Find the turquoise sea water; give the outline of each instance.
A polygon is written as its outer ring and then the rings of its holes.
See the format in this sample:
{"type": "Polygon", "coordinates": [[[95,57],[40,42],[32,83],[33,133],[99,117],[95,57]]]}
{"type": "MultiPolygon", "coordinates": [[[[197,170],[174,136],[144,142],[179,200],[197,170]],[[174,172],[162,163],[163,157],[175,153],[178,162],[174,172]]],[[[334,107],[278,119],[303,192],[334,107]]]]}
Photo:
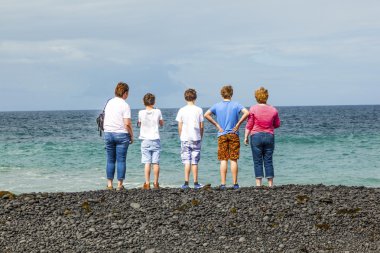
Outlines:
{"type": "MultiPolygon", "coordinates": [[[[67,192],[102,189],[106,186],[105,173],[105,153],[104,144],[97,131],[95,120],[100,111],[42,111],[40,112],[0,112],[0,190],[9,190],[16,193],[45,191],[50,192],[63,191],[67,192]]],[[[318,184],[380,187],[380,105],[372,106],[332,106],[310,107],[278,107],[283,125],[276,132],[276,148],[274,157],[275,173],[275,184],[318,184]]],[[[183,183],[183,168],[179,156],[180,146],[175,118],[178,109],[162,109],[166,125],[161,130],[161,139],[162,147],[160,184],[164,187],[177,187],[183,183]]],[[[216,131],[212,125],[206,122],[205,135],[202,146],[202,155],[199,171],[200,183],[210,183],[215,186],[219,184],[219,165],[216,157],[217,145],[216,131]]],[[[140,163],[140,141],[137,140],[129,149],[127,159],[126,188],[140,187],[144,180],[143,167],[140,163]]],[[[254,185],[253,166],[250,147],[242,145],[239,163],[239,185],[250,186],[254,185]]],[[[139,110],[132,110],[134,124],[139,110]]],[[[231,184],[231,177],[229,171],[227,183],[231,184]]],[[[135,127],[136,134],[140,131],[135,127]]]]}

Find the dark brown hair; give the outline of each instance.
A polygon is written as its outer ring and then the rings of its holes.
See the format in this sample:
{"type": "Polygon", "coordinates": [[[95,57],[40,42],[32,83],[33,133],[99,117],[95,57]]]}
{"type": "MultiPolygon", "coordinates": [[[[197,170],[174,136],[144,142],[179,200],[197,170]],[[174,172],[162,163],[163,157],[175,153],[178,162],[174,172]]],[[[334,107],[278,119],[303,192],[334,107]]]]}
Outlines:
{"type": "Polygon", "coordinates": [[[123,82],[119,82],[116,87],[115,90],[115,96],[120,97],[122,97],[126,91],[127,93],[129,92],[129,88],[128,84],[127,84],[123,82]]]}
{"type": "Polygon", "coordinates": [[[221,90],[221,96],[225,99],[227,99],[232,98],[233,94],[233,87],[230,85],[226,85],[228,86],[223,86],[221,90]]]}
{"type": "Polygon", "coordinates": [[[184,96],[185,100],[189,102],[194,101],[197,99],[197,93],[195,89],[187,89],[184,94],[184,96]]]}
{"type": "Polygon", "coordinates": [[[145,106],[151,106],[155,104],[155,96],[153,94],[149,93],[148,93],[144,95],[143,100],[145,106]]]}

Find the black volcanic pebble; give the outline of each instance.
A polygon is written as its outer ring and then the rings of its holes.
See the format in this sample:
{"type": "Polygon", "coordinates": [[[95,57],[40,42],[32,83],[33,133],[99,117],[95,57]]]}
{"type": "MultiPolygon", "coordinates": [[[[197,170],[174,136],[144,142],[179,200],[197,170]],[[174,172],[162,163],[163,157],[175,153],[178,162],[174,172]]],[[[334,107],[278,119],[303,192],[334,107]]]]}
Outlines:
{"type": "Polygon", "coordinates": [[[124,192],[108,191],[97,191],[73,193],[31,193],[8,197],[0,198],[0,252],[145,252],[149,253],[168,252],[356,252],[380,252],[380,189],[375,188],[313,185],[304,186],[287,185],[270,188],[242,188],[238,191],[229,190],[223,191],[212,188],[184,191],[166,188],[156,191],[143,191],[139,189],[132,189],[124,192]]]}

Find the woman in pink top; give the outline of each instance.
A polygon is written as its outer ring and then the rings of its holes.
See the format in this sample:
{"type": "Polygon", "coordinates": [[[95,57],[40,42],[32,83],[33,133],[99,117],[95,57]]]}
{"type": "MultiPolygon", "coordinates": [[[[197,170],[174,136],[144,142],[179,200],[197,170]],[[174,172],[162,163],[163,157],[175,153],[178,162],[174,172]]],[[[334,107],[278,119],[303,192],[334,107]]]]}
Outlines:
{"type": "Polygon", "coordinates": [[[249,111],[249,116],[246,128],[244,141],[247,146],[249,142],[248,137],[250,138],[250,142],[254,164],[254,168],[256,180],[256,186],[261,186],[264,175],[264,167],[265,169],[265,176],[268,180],[268,186],[273,186],[274,171],[273,164],[273,154],[275,145],[274,134],[274,129],[280,127],[280,121],[277,109],[272,106],[266,104],[269,95],[267,90],[263,87],[261,87],[255,91],[255,97],[258,104],[252,106],[249,111]]]}

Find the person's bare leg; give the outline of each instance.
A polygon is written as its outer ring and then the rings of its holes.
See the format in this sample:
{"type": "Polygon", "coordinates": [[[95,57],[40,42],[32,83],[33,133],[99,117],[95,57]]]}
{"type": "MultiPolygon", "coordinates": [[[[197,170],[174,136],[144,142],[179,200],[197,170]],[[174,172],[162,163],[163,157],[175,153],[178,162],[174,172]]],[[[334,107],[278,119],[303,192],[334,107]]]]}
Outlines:
{"type": "Polygon", "coordinates": [[[144,173],[145,175],[145,182],[146,184],[150,184],[150,176],[151,164],[149,163],[145,163],[144,173]]]}
{"type": "Polygon", "coordinates": [[[185,170],[185,181],[188,182],[189,182],[190,171],[191,169],[191,164],[189,163],[185,163],[184,172],[185,170]]]}
{"type": "Polygon", "coordinates": [[[123,186],[123,180],[118,180],[118,184],[117,187],[119,188],[123,186]]]}
{"type": "Polygon", "coordinates": [[[220,172],[221,180],[221,184],[224,185],[226,184],[226,180],[227,170],[228,164],[228,160],[221,160],[220,163],[220,172]]]}
{"type": "Polygon", "coordinates": [[[262,187],[262,178],[256,178],[256,186],[260,187],[261,185],[262,187]]]}
{"type": "Polygon", "coordinates": [[[271,187],[273,186],[273,178],[268,178],[268,186],[271,187]]]}
{"type": "Polygon", "coordinates": [[[191,164],[191,169],[193,174],[193,178],[194,182],[198,182],[198,166],[197,164],[193,164],[192,166],[191,164]]]}
{"type": "Polygon", "coordinates": [[[160,167],[159,164],[153,164],[154,176],[154,184],[158,184],[159,178],[160,167]]]}
{"type": "Polygon", "coordinates": [[[113,180],[111,179],[107,179],[107,187],[110,187],[108,188],[113,187],[113,180]]]}
{"type": "Polygon", "coordinates": [[[237,184],[238,182],[238,164],[237,160],[230,160],[231,165],[231,169],[233,184],[237,184]]]}

